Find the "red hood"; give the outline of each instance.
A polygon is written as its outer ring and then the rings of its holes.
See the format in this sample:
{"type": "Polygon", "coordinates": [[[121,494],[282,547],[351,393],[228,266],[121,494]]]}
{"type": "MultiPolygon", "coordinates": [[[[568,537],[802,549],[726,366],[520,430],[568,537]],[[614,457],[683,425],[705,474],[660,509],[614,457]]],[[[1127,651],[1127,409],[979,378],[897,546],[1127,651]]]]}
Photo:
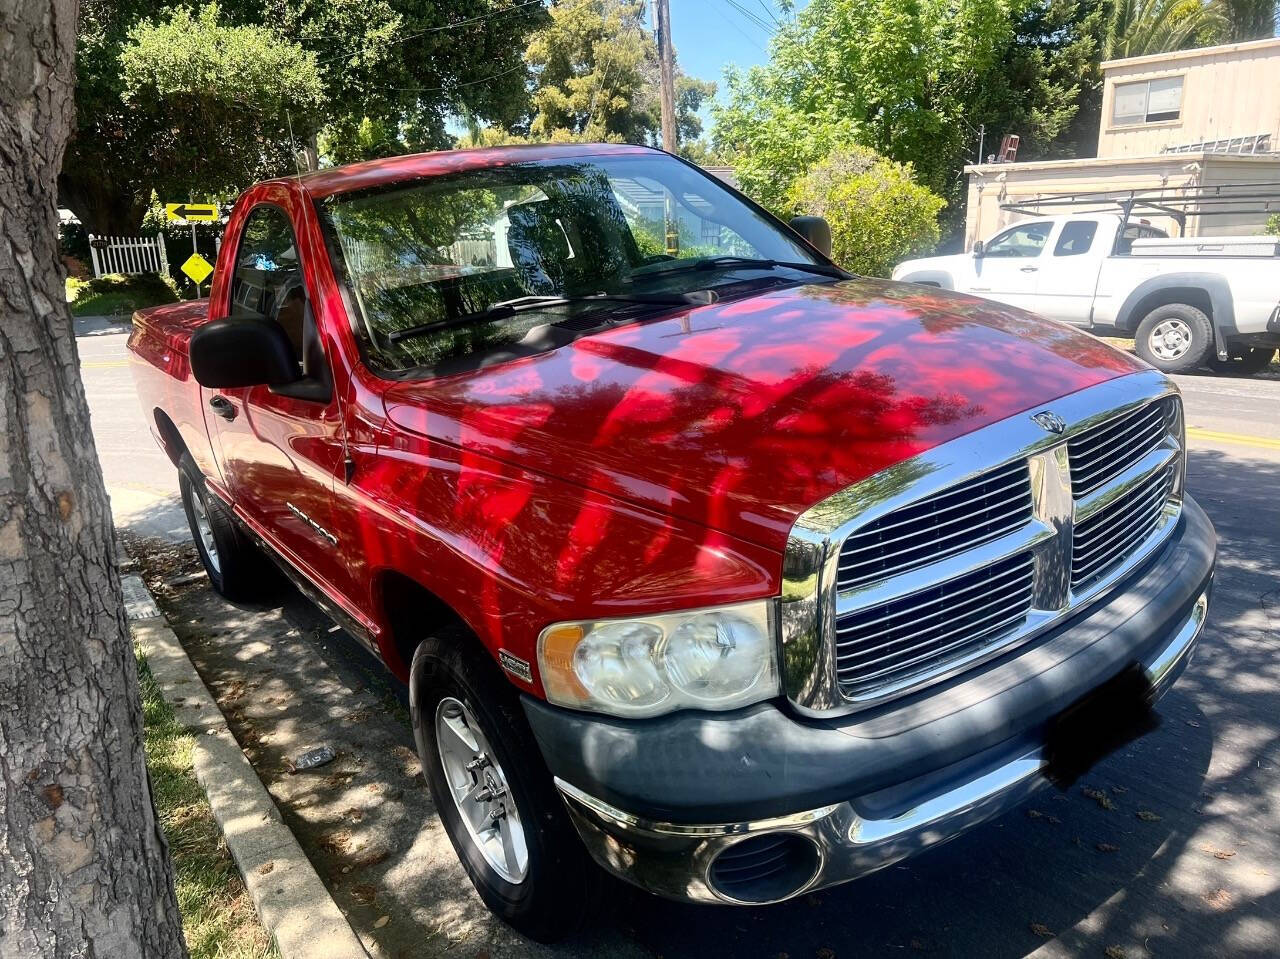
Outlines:
{"type": "Polygon", "coordinates": [[[586,337],[558,350],[484,369],[430,381],[397,384],[385,394],[390,420],[406,429],[512,462],[779,549],[796,517],[821,498],[887,467],[982,426],[1089,386],[1144,368],[1138,361],[1080,332],[987,301],[876,280],[859,279],[837,284],[805,286],[706,307],[586,337]]]}

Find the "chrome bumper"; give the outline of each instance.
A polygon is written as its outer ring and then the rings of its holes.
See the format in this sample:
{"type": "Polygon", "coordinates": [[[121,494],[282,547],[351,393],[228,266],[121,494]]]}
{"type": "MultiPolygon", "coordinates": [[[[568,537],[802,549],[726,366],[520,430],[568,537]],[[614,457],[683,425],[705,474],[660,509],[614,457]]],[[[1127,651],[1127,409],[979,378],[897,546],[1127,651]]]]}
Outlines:
{"type": "MultiPolygon", "coordinates": [[[[711,877],[712,864],[726,849],[754,835],[790,833],[806,838],[816,850],[812,875],[781,896],[750,900],[751,904],[778,901],[865,875],[952,838],[971,827],[1008,810],[1048,783],[1040,750],[1034,750],[968,780],[951,785],[893,818],[875,819],[859,814],[857,799],[760,821],[697,825],[673,824],[641,819],[585,793],[557,777],[556,781],[577,829],[595,860],[618,876],[657,895],[685,901],[740,904],[744,902],[717,888],[711,877]]],[[[1142,665],[1156,696],[1162,695],[1187,666],[1203,628],[1208,608],[1208,591],[1198,597],[1188,618],[1164,647],[1142,665]]]]}

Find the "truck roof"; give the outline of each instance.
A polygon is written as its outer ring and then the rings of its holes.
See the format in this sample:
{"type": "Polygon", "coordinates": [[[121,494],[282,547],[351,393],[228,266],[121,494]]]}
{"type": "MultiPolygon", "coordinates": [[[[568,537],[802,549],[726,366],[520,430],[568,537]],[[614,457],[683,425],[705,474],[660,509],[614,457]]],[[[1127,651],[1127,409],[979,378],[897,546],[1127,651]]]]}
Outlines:
{"type": "Polygon", "coordinates": [[[392,183],[474,169],[492,168],[514,163],[588,156],[640,154],[658,152],[646,146],[600,143],[516,145],[432,152],[390,157],[339,166],[279,179],[273,182],[296,183],[314,198],[320,199],[341,193],[377,187],[392,183]]]}

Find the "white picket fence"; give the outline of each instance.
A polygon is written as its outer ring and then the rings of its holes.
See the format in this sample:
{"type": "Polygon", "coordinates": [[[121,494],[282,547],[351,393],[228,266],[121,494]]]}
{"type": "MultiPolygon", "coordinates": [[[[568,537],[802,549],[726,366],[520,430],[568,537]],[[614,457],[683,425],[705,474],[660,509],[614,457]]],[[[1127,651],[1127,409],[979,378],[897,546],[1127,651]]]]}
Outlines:
{"type": "Polygon", "coordinates": [[[154,237],[136,236],[96,236],[90,233],[89,241],[92,264],[95,277],[111,273],[129,274],[148,273],[168,274],[168,262],[162,235],[158,234],[154,237]]]}

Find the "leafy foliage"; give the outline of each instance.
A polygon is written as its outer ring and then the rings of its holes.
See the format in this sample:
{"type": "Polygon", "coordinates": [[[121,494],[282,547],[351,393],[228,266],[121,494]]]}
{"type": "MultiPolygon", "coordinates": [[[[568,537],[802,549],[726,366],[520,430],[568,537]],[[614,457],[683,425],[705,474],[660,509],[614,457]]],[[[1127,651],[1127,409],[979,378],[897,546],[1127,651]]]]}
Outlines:
{"type": "Polygon", "coordinates": [[[132,28],[120,55],[125,105],[158,121],[165,133],[150,138],[150,163],[171,171],[166,186],[180,196],[199,196],[209,190],[227,191],[271,173],[289,169],[294,160],[293,137],[311,134],[324,96],[313,55],[261,26],[226,26],[218,4],[208,4],[193,15],[189,9],[175,8],[165,20],[141,22],[132,28]]]}
{"type": "Polygon", "coordinates": [[[897,162],[911,162],[920,182],[947,199],[955,216],[960,211],[961,166],[975,158],[979,123],[986,124],[987,142],[994,144],[1002,132],[1019,132],[1025,159],[1050,153],[1060,138],[1072,134],[1080,103],[1096,103],[1101,83],[1096,67],[1104,22],[1099,0],[815,0],[776,36],[769,65],[728,74],[729,100],[714,111],[716,147],[729,156],[745,189],[768,206],[779,207],[788,182],[839,145],[858,142],[897,162]]]}
{"type": "Polygon", "coordinates": [[[176,286],[170,278],[151,273],[139,274],[111,274],[84,280],[72,278],[66,280],[67,297],[73,316],[116,316],[126,321],[134,311],[145,307],[176,302],[179,298],[176,286]]]}
{"type": "Polygon", "coordinates": [[[1276,0],[1210,0],[1222,23],[1222,35],[1214,42],[1237,42],[1267,38],[1280,34],[1280,2],[1276,0]]]}
{"type": "Polygon", "coordinates": [[[789,188],[788,198],[793,209],[826,217],[832,229],[833,258],[845,268],[867,275],[888,276],[894,264],[903,259],[930,250],[939,240],[938,214],[945,204],[943,199],[913,180],[911,165],[886,160],[865,147],[851,146],[835,151],[789,188]]]}
{"type": "Polygon", "coordinates": [[[1226,23],[1216,6],[1197,0],[1117,0],[1103,53],[1105,59],[1118,59],[1160,53],[1197,46],[1203,41],[1213,42],[1225,33],[1226,23]]]}
{"type": "Polygon", "coordinates": [[[1274,235],[1280,235],[1280,214],[1274,214],[1267,219],[1265,229],[1266,233],[1274,235]]]}
{"type": "MultiPolygon", "coordinates": [[[[658,60],[655,40],[645,23],[645,4],[640,0],[579,0],[550,7],[551,22],[531,38],[525,57],[533,71],[532,116],[528,131],[537,139],[621,140],[627,142],[655,142],[660,128],[658,60]]],[[[704,101],[715,93],[715,85],[676,72],[677,140],[695,140],[702,131],[697,113],[704,101]]]]}

